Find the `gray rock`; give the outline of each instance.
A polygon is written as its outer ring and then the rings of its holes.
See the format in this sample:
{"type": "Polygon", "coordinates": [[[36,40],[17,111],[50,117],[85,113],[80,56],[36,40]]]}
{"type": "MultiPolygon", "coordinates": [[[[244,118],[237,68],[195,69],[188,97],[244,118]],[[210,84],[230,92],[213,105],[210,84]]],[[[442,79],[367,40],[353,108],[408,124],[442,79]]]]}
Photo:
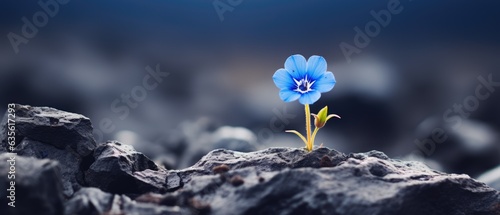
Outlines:
{"type": "Polygon", "coordinates": [[[193,122],[187,121],[181,123],[177,129],[161,135],[153,141],[158,144],[145,144],[148,142],[143,142],[134,146],[138,150],[157,160],[166,161],[168,169],[177,169],[189,167],[195,163],[201,158],[212,150],[222,148],[236,151],[249,152],[257,150],[259,146],[257,142],[257,138],[253,132],[246,128],[241,127],[219,126],[213,120],[206,118],[201,118],[193,122]],[[163,150],[159,147],[163,147],[163,150]]]}
{"type": "Polygon", "coordinates": [[[212,134],[211,139],[214,149],[221,148],[237,151],[244,152],[249,152],[257,150],[257,138],[253,132],[245,128],[241,127],[236,127],[224,126],[219,128],[212,134]]]}
{"type": "Polygon", "coordinates": [[[45,159],[45,158],[58,161],[60,169],[64,193],[65,196],[68,197],[72,196],[74,192],[82,187],[82,183],[83,179],[81,178],[82,174],[80,167],[83,157],[72,150],[59,149],[52,145],[46,144],[26,138],[24,138],[19,145],[16,146],[15,151],[18,155],[38,158],[41,159],[45,159]]]}
{"type": "Polygon", "coordinates": [[[478,180],[485,183],[495,189],[500,190],[500,166],[497,167],[484,173],[478,177],[478,180]]]}
{"type": "MultiPolygon", "coordinates": [[[[80,169],[85,159],[94,149],[96,144],[92,135],[92,128],[90,120],[82,115],[61,111],[53,108],[45,107],[35,107],[15,104],[15,111],[16,145],[13,152],[17,153],[24,156],[29,156],[42,159],[47,158],[59,161],[64,189],[65,196],[69,197],[84,184],[83,179],[83,175],[80,169]]],[[[7,112],[2,122],[0,134],[3,141],[2,146],[6,147],[5,137],[7,118],[7,112]]]]}
{"type": "Polygon", "coordinates": [[[144,155],[134,150],[132,146],[119,143],[114,140],[98,146],[95,150],[93,156],[94,160],[85,172],[85,180],[89,186],[97,187],[104,191],[119,194],[140,194],[148,192],[166,192],[165,179],[167,174],[165,169],[159,167],[152,161],[144,155]]]}
{"type": "MultiPolygon", "coordinates": [[[[83,156],[90,154],[96,145],[92,135],[93,129],[90,120],[85,116],[78,114],[61,111],[50,107],[33,107],[26,105],[15,104],[16,140],[16,144],[19,144],[25,138],[29,138],[43,143],[52,145],[60,149],[70,148],[80,155],[83,156]]],[[[2,121],[2,126],[1,134],[6,132],[7,112],[2,121]]],[[[6,147],[5,136],[2,140],[2,146],[6,147]]]]}
{"type": "Polygon", "coordinates": [[[37,214],[40,215],[60,215],[64,213],[63,200],[61,180],[58,166],[58,162],[46,159],[40,159],[18,156],[12,153],[2,153],[0,156],[0,210],[2,214],[19,215],[37,214]],[[8,161],[13,156],[15,156],[15,195],[15,208],[7,205],[12,201],[6,197],[10,195],[11,191],[7,191],[10,187],[10,179],[8,179],[8,175],[12,168],[8,161]]]}
{"type": "Polygon", "coordinates": [[[328,164],[330,166],[335,165],[344,160],[347,156],[337,151],[324,148],[317,149],[310,153],[300,148],[269,148],[260,151],[245,153],[223,149],[219,149],[211,151],[194,165],[186,169],[175,171],[170,171],[170,173],[175,172],[181,177],[184,183],[189,182],[193,176],[205,175],[212,174],[213,168],[220,165],[224,164],[228,166],[233,170],[248,167],[254,167],[259,171],[269,172],[276,171],[280,171],[287,168],[294,168],[309,167],[318,168],[328,164]],[[323,158],[328,158],[331,163],[322,162],[323,158]]]}
{"type": "Polygon", "coordinates": [[[300,149],[273,148],[249,153],[242,153],[226,150],[216,150],[207,155],[194,166],[188,169],[175,172],[184,180],[183,188],[163,197],[174,199],[170,204],[189,208],[203,214],[366,214],[500,214],[500,192],[465,175],[447,174],[435,171],[418,162],[393,160],[388,158],[385,154],[375,151],[346,155],[333,150],[321,148],[308,153],[300,149]],[[230,170],[226,173],[215,175],[209,171],[221,163],[229,166],[230,170]]]}
{"type": "Polygon", "coordinates": [[[155,205],[150,203],[138,202],[132,200],[128,197],[124,195],[117,195],[104,192],[96,188],[82,188],[66,203],[65,210],[65,215],[116,215],[120,214],[135,215],[145,215],[149,214],[162,215],[176,215],[187,214],[178,207],[171,207],[155,205]]]}
{"type": "Polygon", "coordinates": [[[176,172],[169,172],[166,179],[168,191],[174,191],[183,187],[184,183],[184,182],[180,175],[176,172]]]}
{"type": "Polygon", "coordinates": [[[185,122],[181,124],[177,130],[177,134],[171,135],[162,139],[168,145],[177,146],[169,150],[180,156],[178,158],[179,162],[178,163],[177,168],[185,168],[192,165],[209,152],[215,149],[223,148],[236,151],[247,152],[258,150],[257,138],[253,132],[243,127],[238,127],[224,126],[220,127],[216,126],[214,122],[206,118],[202,118],[194,122],[185,122]]]}
{"type": "Polygon", "coordinates": [[[417,127],[416,136],[421,142],[416,147],[422,156],[428,159],[433,160],[441,165],[446,172],[462,173],[477,177],[482,173],[497,166],[500,162],[500,146],[498,143],[498,137],[494,128],[487,124],[469,119],[464,119],[460,126],[456,128],[451,127],[449,122],[444,121],[442,115],[438,115],[425,120],[417,127]],[[432,134],[436,128],[444,129],[447,139],[442,143],[433,140],[432,134]],[[424,144],[425,139],[427,139],[427,143],[424,144]]]}

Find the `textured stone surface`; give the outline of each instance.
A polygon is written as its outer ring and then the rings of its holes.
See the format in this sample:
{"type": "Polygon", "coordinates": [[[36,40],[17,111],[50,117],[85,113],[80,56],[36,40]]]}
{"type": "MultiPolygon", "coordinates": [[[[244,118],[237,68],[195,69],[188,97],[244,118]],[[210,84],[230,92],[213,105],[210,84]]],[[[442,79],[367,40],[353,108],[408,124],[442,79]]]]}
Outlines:
{"type": "Polygon", "coordinates": [[[213,168],[223,164],[229,166],[232,170],[247,167],[254,167],[259,171],[279,171],[288,168],[313,167],[317,168],[321,167],[323,157],[327,157],[331,160],[331,165],[335,165],[344,160],[346,155],[334,150],[330,150],[326,148],[321,148],[309,153],[302,149],[296,148],[268,148],[270,149],[247,153],[239,152],[223,149],[218,149],[210,152],[190,168],[169,172],[175,172],[182,178],[184,183],[189,182],[192,176],[212,174],[213,168]]]}
{"type": "Polygon", "coordinates": [[[8,120],[9,118],[8,113],[9,115],[8,109],[3,116],[2,119],[2,120],[0,123],[0,153],[5,152],[9,152],[12,150],[8,150],[8,140],[7,138],[9,129],[8,128],[8,120]]]}
{"type": "Polygon", "coordinates": [[[149,192],[162,192],[166,191],[165,182],[166,184],[166,171],[158,166],[143,154],[136,151],[129,145],[125,145],[115,141],[111,141],[100,145],[95,150],[93,156],[94,160],[85,172],[85,181],[90,186],[97,187],[107,192],[122,194],[139,194],[149,192]]]}
{"type": "MultiPolygon", "coordinates": [[[[93,131],[91,123],[89,119],[83,115],[62,111],[48,107],[34,107],[27,105],[22,105],[16,104],[15,107],[16,119],[16,143],[18,144],[26,137],[40,142],[52,145],[60,149],[64,149],[69,147],[82,156],[90,154],[96,145],[92,132],[93,131]]],[[[5,114],[2,123],[2,133],[5,133],[7,114],[5,114]]],[[[4,138],[1,145],[5,147],[5,142],[4,138]]]]}
{"type": "Polygon", "coordinates": [[[39,215],[59,215],[63,214],[63,199],[61,181],[59,173],[58,162],[45,159],[38,159],[26,157],[16,156],[11,153],[2,153],[0,157],[0,208],[1,214],[20,215],[36,214],[39,215]],[[10,179],[7,178],[8,173],[11,166],[7,160],[14,155],[15,157],[15,208],[7,205],[11,201],[6,197],[11,194],[6,191],[10,188],[10,179]]]}
{"type": "Polygon", "coordinates": [[[432,170],[418,162],[409,162],[389,159],[385,154],[376,151],[346,155],[333,150],[323,148],[307,153],[300,149],[272,148],[264,151],[248,153],[241,153],[225,150],[217,150],[210,153],[191,168],[177,172],[185,182],[183,188],[164,197],[176,199],[173,204],[183,207],[194,208],[193,204],[204,206],[197,212],[211,214],[500,214],[500,199],[499,192],[465,175],[447,174],[432,170]],[[232,169],[222,175],[210,173],[213,167],[222,164],[228,165],[232,169]],[[328,163],[327,167],[322,167],[321,163],[328,163]],[[234,177],[239,178],[235,184],[234,177]]]}
{"type": "MultiPolygon", "coordinates": [[[[42,159],[46,158],[59,161],[65,197],[69,197],[84,184],[82,174],[80,167],[86,156],[90,154],[96,145],[92,135],[92,127],[89,119],[81,115],[58,110],[53,108],[45,107],[33,107],[26,105],[21,105],[15,104],[15,110],[16,116],[15,120],[16,136],[16,146],[13,152],[23,156],[28,156],[42,159]]],[[[1,133],[5,136],[7,113],[6,113],[2,122],[1,133]]],[[[4,141],[1,148],[6,146],[4,141]]]]}
{"type": "Polygon", "coordinates": [[[66,215],[120,215],[124,214],[131,215],[174,215],[189,214],[178,207],[171,207],[155,205],[147,202],[139,202],[131,200],[130,198],[124,195],[117,195],[104,192],[96,188],[83,188],[75,194],[73,198],[66,203],[65,212],[66,215]]]}
{"type": "Polygon", "coordinates": [[[80,164],[82,160],[81,156],[72,150],[67,150],[59,149],[51,145],[32,140],[28,138],[24,138],[19,145],[17,145],[14,152],[18,152],[18,155],[33,157],[43,159],[50,159],[58,161],[60,165],[59,165],[64,193],[65,197],[70,197],[77,190],[82,186],[80,176],[81,178],[80,164]]]}

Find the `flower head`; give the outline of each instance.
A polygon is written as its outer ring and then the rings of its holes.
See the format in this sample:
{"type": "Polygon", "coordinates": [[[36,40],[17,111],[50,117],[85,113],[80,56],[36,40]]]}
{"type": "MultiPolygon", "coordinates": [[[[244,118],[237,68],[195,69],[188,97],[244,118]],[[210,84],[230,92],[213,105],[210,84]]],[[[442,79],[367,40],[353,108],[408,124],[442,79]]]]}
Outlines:
{"type": "Polygon", "coordinates": [[[288,57],[284,64],[284,68],[278,69],[273,76],[273,81],[280,90],[279,94],[281,99],[286,102],[291,102],[299,99],[300,104],[312,104],[318,100],[322,93],[330,91],[334,86],[336,82],[335,78],[332,72],[327,72],[327,65],[326,61],[323,57],[314,55],[307,60],[301,55],[298,54],[288,57]]]}

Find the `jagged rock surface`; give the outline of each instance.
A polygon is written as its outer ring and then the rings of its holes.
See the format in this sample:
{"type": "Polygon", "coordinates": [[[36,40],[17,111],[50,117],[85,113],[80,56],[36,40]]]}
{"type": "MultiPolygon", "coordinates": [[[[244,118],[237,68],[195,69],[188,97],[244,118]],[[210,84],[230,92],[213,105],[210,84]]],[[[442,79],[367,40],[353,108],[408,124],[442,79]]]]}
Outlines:
{"type": "MultiPolygon", "coordinates": [[[[279,171],[288,168],[313,167],[318,168],[322,166],[332,166],[337,164],[345,158],[345,155],[337,151],[325,148],[321,148],[309,153],[302,149],[282,148],[270,148],[265,150],[248,153],[245,153],[222,149],[218,149],[210,152],[194,165],[192,167],[181,170],[174,170],[169,172],[170,175],[175,174],[181,178],[183,183],[187,183],[195,176],[211,174],[214,167],[224,164],[229,166],[233,169],[238,169],[246,167],[254,167],[259,171],[264,171],[268,172],[273,171],[279,171]]],[[[170,182],[168,188],[171,189],[170,182]]]]}
{"type": "Polygon", "coordinates": [[[0,156],[0,187],[0,210],[2,214],[17,215],[27,215],[31,214],[46,215],[63,215],[63,200],[62,187],[59,173],[58,162],[46,159],[39,159],[17,156],[12,153],[2,153],[0,156]],[[6,197],[11,193],[6,189],[10,189],[10,179],[7,177],[11,167],[8,161],[11,157],[15,157],[15,195],[15,207],[8,206],[8,202],[12,201],[6,197]]]}
{"type": "Polygon", "coordinates": [[[193,203],[204,206],[200,212],[211,214],[500,214],[500,196],[499,192],[465,175],[447,174],[431,170],[419,162],[409,162],[389,159],[385,154],[376,151],[346,155],[333,150],[321,148],[308,153],[300,149],[274,148],[250,153],[242,153],[225,150],[216,150],[206,156],[190,169],[177,172],[180,178],[184,180],[185,186],[178,191],[165,197],[176,199],[174,204],[183,207],[193,207],[193,203]],[[227,165],[230,170],[222,175],[209,174],[210,170],[219,165],[227,165]]]}
{"type": "MultiPolygon", "coordinates": [[[[13,151],[20,155],[33,157],[41,159],[46,158],[59,161],[65,197],[69,197],[84,184],[80,167],[85,158],[93,151],[96,145],[92,135],[92,126],[90,120],[86,117],[82,115],[63,111],[48,107],[35,107],[15,104],[15,113],[16,145],[13,151]]],[[[7,112],[2,122],[2,134],[5,134],[7,118],[7,112]]],[[[2,145],[5,147],[7,142],[3,141],[2,145]]]]}
{"type": "Polygon", "coordinates": [[[111,141],[100,145],[95,149],[93,156],[94,160],[87,170],[85,170],[85,181],[90,186],[97,187],[107,192],[122,194],[140,194],[148,192],[162,192],[166,191],[165,185],[166,171],[158,166],[143,154],[136,151],[129,145],[125,145],[115,141],[111,141]]]}
{"type": "MultiPolygon", "coordinates": [[[[15,111],[16,135],[16,144],[18,144],[25,138],[29,138],[44,143],[52,145],[60,149],[65,149],[69,147],[82,156],[90,154],[96,145],[92,132],[93,130],[90,119],[82,115],[63,111],[48,107],[34,107],[27,105],[23,105],[15,104],[15,111]]],[[[2,134],[6,131],[7,114],[5,114],[2,123],[2,134]]],[[[5,148],[5,142],[3,139],[2,143],[5,148]]]]}
{"type": "Polygon", "coordinates": [[[83,188],[76,193],[73,198],[66,203],[65,212],[66,215],[102,215],[100,214],[119,215],[123,214],[132,215],[176,215],[187,214],[181,208],[177,207],[160,206],[149,203],[143,203],[131,200],[130,198],[124,195],[116,195],[104,192],[96,188],[83,188]]]}
{"type": "Polygon", "coordinates": [[[72,150],[62,150],[55,147],[51,145],[32,140],[28,138],[24,138],[19,145],[17,145],[14,151],[19,155],[23,156],[39,158],[40,159],[49,159],[58,161],[61,175],[61,179],[58,179],[62,182],[64,194],[66,197],[70,197],[77,190],[81,188],[82,180],[78,178],[81,177],[81,172],[79,166],[83,158],[72,150]]]}

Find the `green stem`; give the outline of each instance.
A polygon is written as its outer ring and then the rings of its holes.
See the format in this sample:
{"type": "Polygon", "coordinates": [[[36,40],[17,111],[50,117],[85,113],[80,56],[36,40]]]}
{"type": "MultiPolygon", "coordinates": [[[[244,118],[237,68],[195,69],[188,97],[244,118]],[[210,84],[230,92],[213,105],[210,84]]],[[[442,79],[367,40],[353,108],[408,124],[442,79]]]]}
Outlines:
{"type": "Polygon", "coordinates": [[[311,141],[311,118],[310,109],[308,104],[306,104],[305,107],[306,125],[306,132],[307,142],[306,147],[308,151],[312,151],[313,143],[311,141]]]}
{"type": "MultiPolygon", "coordinates": [[[[312,135],[311,144],[313,147],[314,144],[316,135],[319,129],[320,128],[315,127],[315,128],[312,135]]],[[[311,151],[312,149],[312,148],[311,146],[311,151]]]]}

